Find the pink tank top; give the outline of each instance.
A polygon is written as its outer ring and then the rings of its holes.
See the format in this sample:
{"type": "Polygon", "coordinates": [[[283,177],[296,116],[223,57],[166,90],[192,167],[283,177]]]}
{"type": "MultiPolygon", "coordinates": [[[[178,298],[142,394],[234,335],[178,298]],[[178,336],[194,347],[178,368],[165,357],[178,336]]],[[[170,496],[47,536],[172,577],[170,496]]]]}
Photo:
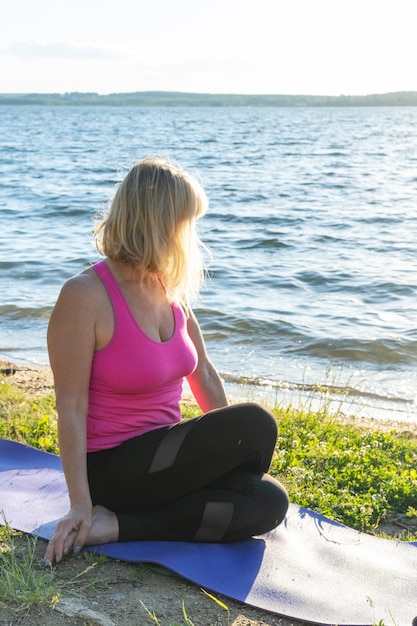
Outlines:
{"type": "Polygon", "coordinates": [[[92,364],[89,392],[89,405],[87,421],[87,451],[91,452],[114,447],[126,440],[154,429],[178,422],[181,418],[179,403],[182,392],[183,378],[193,372],[197,364],[197,352],[188,334],[184,312],[180,306],[171,305],[175,321],[175,329],[172,338],[162,343],[153,340],[144,333],[136,322],[114,277],[104,260],[92,266],[105,286],[113,307],[114,315],[114,332],[111,341],[103,348],[95,352],[92,364]]]}

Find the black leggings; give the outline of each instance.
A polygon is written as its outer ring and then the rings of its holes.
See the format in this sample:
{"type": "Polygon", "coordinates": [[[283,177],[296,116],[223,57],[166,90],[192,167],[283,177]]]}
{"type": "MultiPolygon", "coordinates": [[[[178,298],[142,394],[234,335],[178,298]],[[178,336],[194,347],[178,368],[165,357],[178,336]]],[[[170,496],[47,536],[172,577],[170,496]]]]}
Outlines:
{"type": "Polygon", "coordinates": [[[288,506],[288,496],[283,486],[267,473],[276,443],[277,429],[275,417],[258,404],[246,403],[227,407],[210,412],[198,418],[183,421],[172,426],[160,428],[131,439],[114,448],[88,454],[88,477],[93,504],[103,505],[116,513],[119,524],[119,541],[144,540],[196,541],[205,542],[228,542],[246,539],[273,529],[284,519],[288,506]]]}

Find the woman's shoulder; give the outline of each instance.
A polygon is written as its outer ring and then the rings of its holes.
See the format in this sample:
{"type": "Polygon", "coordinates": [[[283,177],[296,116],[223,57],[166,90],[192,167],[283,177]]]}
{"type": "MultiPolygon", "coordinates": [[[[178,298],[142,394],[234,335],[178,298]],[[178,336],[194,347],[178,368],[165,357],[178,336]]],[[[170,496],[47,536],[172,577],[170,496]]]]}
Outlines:
{"type": "Polygon", "coordinates": [[[101,282],[92,266],[89,267],[78,274],[67,279],[63,285],[61,291],[61,297],[81,299],[85,297],[91,298],[94,294],[98,294],[102,291],[101,282]]]}

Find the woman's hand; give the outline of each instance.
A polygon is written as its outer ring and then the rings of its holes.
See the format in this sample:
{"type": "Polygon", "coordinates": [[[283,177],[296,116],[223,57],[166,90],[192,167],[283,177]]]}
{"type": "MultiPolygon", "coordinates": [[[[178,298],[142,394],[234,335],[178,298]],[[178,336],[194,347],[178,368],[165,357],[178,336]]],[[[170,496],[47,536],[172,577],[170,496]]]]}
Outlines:
{"type": "Polygon", "coordinates": [[[203,412],[207,412],[211,410],[227,406],[228,402],[222,381],[218,373],[209,358],[206,349],[205,344],[201,330],[197,320],[191,309],[187,309],[188,317],[187,325],[188,333],[197,351],[198,359],[198,363],[196,368],[192,374],[187,377],[191,390],[196,400],[203,412]]]}
{"type": "Polygon", "coordinates": [[[86,542],[88,534],[92,524],[92,506],[82,503],[76,503],[70,510],[59,522],[52,537],[49,542],[44,559],[45,565],[50,565],[55,562],[59,563],[63,557],[73,550],[74,554],[78,553],[86,542]]]}

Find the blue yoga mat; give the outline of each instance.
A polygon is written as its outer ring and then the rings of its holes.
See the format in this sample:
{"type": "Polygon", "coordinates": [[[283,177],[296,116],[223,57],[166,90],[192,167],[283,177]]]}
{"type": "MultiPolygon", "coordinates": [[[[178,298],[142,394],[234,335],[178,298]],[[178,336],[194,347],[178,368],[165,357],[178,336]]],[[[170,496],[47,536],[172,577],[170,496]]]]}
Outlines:
{"type": "MultiPolygon", "coordinates": [[[[167,567],[197,585],[244,603],[294,619],[325,625],[373,626],[383,619],[385,626],[411,626],[417,611],[417,543],[398,542],[374,537],[348,528],[310,510],[291,504],[286,519],[279,528],[265,535],[234,544],[210,544],[150,541],[107,544],[88,548],[118,559],[133,562],[151,562],[167,567]]],[[[13,528],[47,539],[52,535],[56,522],[68,509],[68,497],[59,457],[10,441],[0,440],[0,508],[6,520],[13,528]]]]}

